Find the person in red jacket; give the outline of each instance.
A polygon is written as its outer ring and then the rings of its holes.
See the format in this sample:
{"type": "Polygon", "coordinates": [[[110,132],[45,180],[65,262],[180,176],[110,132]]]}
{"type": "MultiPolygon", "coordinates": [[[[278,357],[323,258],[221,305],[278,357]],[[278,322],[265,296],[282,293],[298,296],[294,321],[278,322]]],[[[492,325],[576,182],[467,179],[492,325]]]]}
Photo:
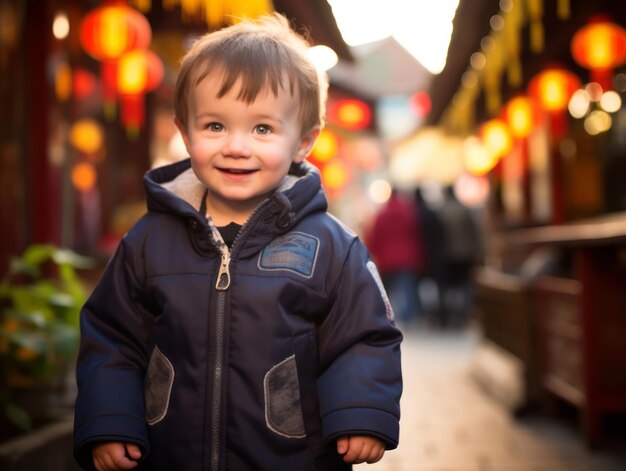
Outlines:
{"type": "Polygon", "coordinates": [[[418,280],[424,264],[424,258],[418,210],[413,200],[401,194],[398,190],[394,189],[389,199],[376,215],[372,224],[365,238],[366,244],[377,266],[394,310],[397,324],[407,326],[416,321],[420,311],[420,305],[418,293],[418,280]]]}

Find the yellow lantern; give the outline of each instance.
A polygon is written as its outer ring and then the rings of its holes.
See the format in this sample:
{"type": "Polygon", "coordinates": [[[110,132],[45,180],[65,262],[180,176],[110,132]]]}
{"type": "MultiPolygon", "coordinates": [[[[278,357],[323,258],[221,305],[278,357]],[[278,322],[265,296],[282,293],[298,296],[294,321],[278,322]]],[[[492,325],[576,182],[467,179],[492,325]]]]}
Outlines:
{"type": "Polygon", "coordinates": [[[500,158],[494,152],[490,152],[484,144],[475,136],[471,136],[466,139],[463,145],[463,163],[466,170],[471,174],[477,176],[485,175],[494,168],[500,158]]]}
{"type": "Polygon", "coordinates": [[[342,190],[347,185],[349,178],[349,173],[346,165],[336,159],[335,161],[328,163],[322,170],[322,180],[325,187],[330,193],[342,190]]]}
{"type": "Polygon", "coordinates": [[[505,118],[512,136],[516,138],[523,138],[529,135],[533,126],[533,109],[531,100],[525,96],[518,96],[511,99],[505,107],[504,114],[505,114],[505,118]]]}
{"type": "Polygon", "coordinates": [[[327,162],[337,155],[339,146],[338,139],[335,133],[327,129],[323,129],[318,137],[317,141],[311,153],[311,157],[315,160],[321,163],[327,162]]]}
{"type": "Polygon", "coordinates": [[[483,124],[480,131],[481,139],[487,150],[493,155],[497,157],[500,157],[506,154],[510,151],[512,146],[511,135],[505,122],[500,119],[494,118],[483,124]]]}

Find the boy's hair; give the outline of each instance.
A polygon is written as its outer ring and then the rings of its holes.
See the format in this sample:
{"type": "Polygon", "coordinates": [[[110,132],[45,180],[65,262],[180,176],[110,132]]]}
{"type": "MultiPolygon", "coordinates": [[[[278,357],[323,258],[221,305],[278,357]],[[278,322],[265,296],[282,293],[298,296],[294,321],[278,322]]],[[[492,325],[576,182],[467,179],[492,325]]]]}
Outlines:
{"type": "Polygon", "coordinates": [[[297,86],[300,96],[300,117],[303,134],[317,126],[322,127],[324,122],[327,83],[325,75],[317,71],[307,54],[309,45],[305,39],[290,28],[288,20],[277,12],[254,20],[246,20],[220,30],[201,36],[183,58],[175,87],[174,104],[176,118],[183,127],[187,127],[190,93],[196,85],[209,74],[218,73],[222,84],[217,97],[223,97],[240,79],[241,89],[237,98],[248,104],[254,102],[260,92],[270,89],[277,96],[280,87],[294,95],[297,86]]]}

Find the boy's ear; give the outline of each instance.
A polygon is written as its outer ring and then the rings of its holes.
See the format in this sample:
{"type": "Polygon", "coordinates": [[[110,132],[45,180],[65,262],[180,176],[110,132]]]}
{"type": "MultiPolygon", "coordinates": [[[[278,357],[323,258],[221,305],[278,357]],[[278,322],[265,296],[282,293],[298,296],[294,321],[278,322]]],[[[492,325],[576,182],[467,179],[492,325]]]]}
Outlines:
{"type": "Polygon", "coordinates": [[[187,131],[184,125],[176,118],[175,119],[175,124],[179,131],[181,135],[187,151],[190,156],[191,154],[190,155],[189,137],[187,131]]]}
{"type": "Polygon", "coordinates": [[[312,150],[319,136],[321,129],[320,127],[314,127],[309,131],[302,136],[296,154],[294,158],[294,163],[300,163],[306,159],[312,150]]]}

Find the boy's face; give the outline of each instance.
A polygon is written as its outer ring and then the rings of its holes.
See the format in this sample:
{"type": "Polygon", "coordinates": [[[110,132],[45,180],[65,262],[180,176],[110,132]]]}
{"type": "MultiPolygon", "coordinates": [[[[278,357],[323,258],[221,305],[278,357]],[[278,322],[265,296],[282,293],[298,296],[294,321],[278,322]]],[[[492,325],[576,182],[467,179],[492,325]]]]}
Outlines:
{"type": "Polygon", "coordinates": [[[195,174],[208,187],[209,195],[207,203],[210,214],[218,225],[225,224],[231,221],[243,223],[255,208],[286,176],[292,162],[302,162],[311,150],[318,133],[316,129],[303,136],[300,123],[298,94],[280,89],[277,97],[269,90],[262,91],[253,103],[249,104],[237,99],[240,84],[235,84],[228,93],[220,98],[216,97],[221,83],[210,73],[191,92],[189,99],[189,112],[187,128],[179,125],[195,174]]]}

